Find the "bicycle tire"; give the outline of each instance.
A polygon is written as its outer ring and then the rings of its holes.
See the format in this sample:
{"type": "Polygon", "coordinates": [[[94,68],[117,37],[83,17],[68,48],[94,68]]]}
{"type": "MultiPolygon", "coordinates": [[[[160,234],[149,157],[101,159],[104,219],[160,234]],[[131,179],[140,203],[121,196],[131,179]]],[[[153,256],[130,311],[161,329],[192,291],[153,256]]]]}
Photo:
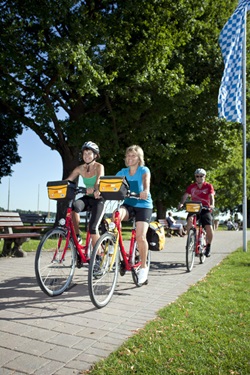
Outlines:
{"type": "MultiPolygon", "coordinates": [[[[139,251],[137,248],[137,242],[135,242],[134,246],[132,259],[131,264],[133,266],[131,270],[132,274],[133,281],[134,283],[137,287],[141,287],[143,285],[139,283],[138,282],[138,273],[141,267],[140,265],[137,267],[134,266],[135,264],[140,262],[140,256],[139,251]]],[[[148,270],[150,270],[151,254],[150,250],[148,250],[147,259],[147,264],[148,270]]],[[[148,284],[148,279],[147,281],[143,284],[148,284]]]]}
{"type": "Polygon", "coordinates": [[[88,276],[88,286],[90,298],[93,304],[98,308],[102,308],[106,306],[112,298],[115,288],[118,276],[119,266],[119,255],[120,251],[116,245],[116,239],[114,235],[106,231],[99,239],[94,247],[90,261],[88,276]]]}
{"type": "Polygon", "coordinates": [[[46,233],[41,240],[36,251],[35,262],[35,273],[37,282],[43,292],[49,296],[52,297],[60,295],[70,286],[74,274],[76,263],[76,251],[72,237],[70,238],[63,262],[61,259],[62,253],[66,245],[67,233],[63,228],[54,228],[46,233]]]}
{"type": "Polygon", "coordinates": [[[193,268],[195,256],[196,235],[196,230],[191,228],[188,234],[186,246],[186,267],[188,272],[192,272],[191,271],[193,268]]]}

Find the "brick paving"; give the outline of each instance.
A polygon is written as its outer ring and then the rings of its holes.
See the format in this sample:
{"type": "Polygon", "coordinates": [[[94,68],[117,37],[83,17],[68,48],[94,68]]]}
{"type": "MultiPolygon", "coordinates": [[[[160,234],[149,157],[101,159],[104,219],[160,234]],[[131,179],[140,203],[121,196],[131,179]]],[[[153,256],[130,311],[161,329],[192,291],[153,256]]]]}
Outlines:
{"type": "Polygon", "coordinates": [[[243,232],[219,231],[215,233],[212,249],[212,256],[201,266],[197,258],[192,273],[186,272],[185,261],[185,246],[186,238],[171,237],[166,239],[165,249],[160,252],[152,252],[149,279],[149,284],[140,288],[134,287],[131,274],[127,274],[123,277],[119,276],[116,291],[110,303],[103,309],[96,309],[91,302],[88,295],[87,280],[87,268],[77,269],[73,281],[72,287],[62,295],[52,298],[45,295],[37,285],[34,273],[34,253],[29,253],[26,258],[0,258],[0,375],[23,374],[48,375],[75,375],[90,368],[92,364],[106,357],[115,350],[129,337],[148,322],[156,317],[158,310],[174,301],[192,285],[205,276],[209,270],[221,262],[229,253],[242,246],[243,240],[243,232]]]}

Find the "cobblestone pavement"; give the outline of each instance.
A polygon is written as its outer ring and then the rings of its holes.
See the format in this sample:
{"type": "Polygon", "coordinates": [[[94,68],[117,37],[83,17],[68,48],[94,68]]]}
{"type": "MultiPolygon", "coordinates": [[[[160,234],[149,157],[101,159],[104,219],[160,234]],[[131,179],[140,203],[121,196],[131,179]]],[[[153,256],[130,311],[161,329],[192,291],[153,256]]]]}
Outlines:
{"type": "Polygon", "coordinates": [[[29,253],[26,258],[0,258],[0,375],[20,374],[51,375],[73,375],[90,368],[92,364],[107,356],[116,349],[129,337],[149,321],[154,319],[158,310],[174,301],[192,285],[205,276],[210,269],[216,265],[231,252],[242,246],[243,238],[242,232],[224,231],[219,231],[215,233],[212,249],[212,256],[201,266],[196,258],[194,269],[190,273],[186,272],[185,261],[185,246],[186,238],[173,237],[166,239],[165,249],[160,252],[152,252],[149,279],[149,284],[140,288],[135,287],[130,273],[123,277],[119,277],[115,293],[110,303],[105,308],[98,310],[92,304],[88,296],[87,279],[87,268],[77,269],[73,281],[72,287],[62,295],[54,298],[48,297],[37,287],[34,271],[34,253],[29,253]]]}

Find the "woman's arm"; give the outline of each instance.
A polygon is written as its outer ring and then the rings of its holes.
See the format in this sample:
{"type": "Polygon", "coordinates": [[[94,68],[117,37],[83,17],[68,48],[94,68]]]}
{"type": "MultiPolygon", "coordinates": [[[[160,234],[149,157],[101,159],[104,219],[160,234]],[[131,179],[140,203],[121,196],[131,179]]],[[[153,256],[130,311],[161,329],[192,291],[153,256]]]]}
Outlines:
{"type": "Polygon", "coordinates": [[[140,199],[142,199],[146,200],[148,196],[150,189],[150,181],[151,177],[150,173],[144,173],[142,177],[143,189],[142,193],[141,191],[140,194],[140,199]]]}

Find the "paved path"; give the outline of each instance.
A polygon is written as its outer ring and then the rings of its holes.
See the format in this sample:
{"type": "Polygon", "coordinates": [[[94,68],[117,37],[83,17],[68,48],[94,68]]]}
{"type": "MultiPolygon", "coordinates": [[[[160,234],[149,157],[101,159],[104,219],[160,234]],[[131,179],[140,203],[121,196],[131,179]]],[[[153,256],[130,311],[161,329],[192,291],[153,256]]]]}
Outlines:
{"type": "Polygon", "coordinates": [[[132,282],[131,273],[119,278],[116,292],[108,306],[100,310],[96,309],[89,300],[87,285],[87,269],[83,268],[76,271],[73,287],[61,296],[55,298],[47,297],[37,286],[34,274],[34,254],[29,253],[27,258],[0,258],[0,375],[20,374],[53,375],[76,375],[82,370],[89,369],[94,362],[106,357],[117,348],[138,329],[143,327],[147,321],[154,319],[158,310],[174,301],[193,284],[204,277],[209,270],[216,265],[232,251],[242,246],[243,236],[242,232],[218,231],[215,235],[211,257],[206,259],[204,264],[200,265],[196,259],[194,268],[191,273],[186,273],[184,248],[186,239],[174,237],[166,239],[165,251],[159,252],[152,252],[152,258],[149,284],[137,289],[132,282]]]}

